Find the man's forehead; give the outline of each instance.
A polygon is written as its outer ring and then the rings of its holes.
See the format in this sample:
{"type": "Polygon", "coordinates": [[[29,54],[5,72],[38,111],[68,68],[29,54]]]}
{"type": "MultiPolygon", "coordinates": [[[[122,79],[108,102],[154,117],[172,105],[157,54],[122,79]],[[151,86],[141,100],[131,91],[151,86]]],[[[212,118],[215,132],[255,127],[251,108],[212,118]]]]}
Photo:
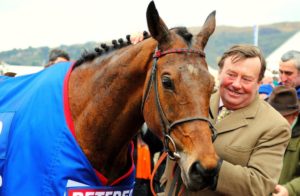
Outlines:
{"type": "Polygon", "coordinates": [[[246,57],[238,55],[230,55],[232,56],[227,56],[229,57],[225,58],[224,63],[226,62],[229,63],[227,62],[232,63],[237,63],[247,60],[253,60],[257,61],[261,64],[260,58],[258,56],[252,57],[246,57]]]}
{"type": "Polygon", "coordinates": [[[297,71],[296,69],[291,69],[283,68],[279,68],[279,72],[284,73],[293,73],[297,71]]]}
{"type": "Polygon", "coordinates": [[[259,74],[261,67],[260,59],[258,57],[255,57],[251,58],[245,58],[241,59],[238,61],[234,62],[229,58],[225,59],[224,65],[222,69],[219,73],[221,73],[222,71],[229,72],[227,71],[234,72],[238,72],[242,74],[243,76],[252,77],[259,77],[259,74]]]}
{"type": "Polygon", "coordinates": [[[229,65],[234,65],[241,66],[241,64],[248,66],[251,64],[250,68],[251,67],[259,67],[260,70],[261,64],[259,57],[243,58],[238,58],[238,59],[233,57],[229,57],[227,58],[226,58],[224,62],[224,66],[229,65]]]}
{"type": "Polygon", "coordinates": [[[279,71],[297,71],[297,68],[295,64],[296,63],[290,62],[286,61],[288,62],[281,62],[279,66],[279,71]]]}
{"type": "Polygon", "coordinates": [[[293,59],[286,61],[281,61],[279,62],[279,66],[285,66],[296,67],[296,61],[293,59]]]}

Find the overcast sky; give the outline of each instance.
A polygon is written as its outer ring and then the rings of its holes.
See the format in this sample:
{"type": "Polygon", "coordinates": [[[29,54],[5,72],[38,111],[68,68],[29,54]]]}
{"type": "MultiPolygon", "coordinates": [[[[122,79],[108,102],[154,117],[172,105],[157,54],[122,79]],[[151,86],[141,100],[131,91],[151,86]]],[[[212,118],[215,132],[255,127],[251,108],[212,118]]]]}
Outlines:
{"type": "MultiPolygon", "coordinates": [[[[68,44],[84,43],[88,41],[103,41],[125,37],[127,34],[139,31],[147,30],[145,13],[148,4],[151,0],[0,0],[0,51],[10,50],[14,48],[26,48],[30,46],[35,47],[43,46],[56,47],[62,44],[70,45],[68,44]]],[[[211,11],[216,10],[217,25],[248,26],[252,26],[256,24],[267,24],[288,21],[300,21],[300,0],[191,0],[155,0],[156,6],[160,15],[168,27],[180,26],[201,26],[207,16],[211,11]]]]}

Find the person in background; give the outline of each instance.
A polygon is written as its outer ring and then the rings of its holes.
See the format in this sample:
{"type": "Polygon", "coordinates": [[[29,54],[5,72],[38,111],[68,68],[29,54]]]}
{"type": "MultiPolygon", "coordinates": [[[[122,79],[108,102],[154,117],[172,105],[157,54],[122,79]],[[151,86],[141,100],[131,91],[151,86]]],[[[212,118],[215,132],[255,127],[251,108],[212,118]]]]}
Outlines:
{"type": "MultiPolygon", "coordinates": [[[[146,124],[147,123],[144,123],[141,129],[141,130],[133,140],[135,144],[134,159],[136,167],[136,181],[133,192],[133,195],[151,195],[150,185],[151,173],[154,167],[154,154],[162,151],[163,149],[163,144],[158,137],[153,134],[148,128],[146,124]]],[[[159,184],[159,182],[155,182],[155,185],[159,184]]],[[[155,180],[157,179],[152,179],[155,180]]]]}
{"type": "Polygon", "coordinates": [[[275,87],[268,100],[271,106],[273,106],[282,116],[286,118],[292,128],[292,133],[291,138],[284,156],[283,167],[279,181],[279,183],[276,187],[273,196],[295,196],[300,195],[300,127],[295,127],[296,123],[298,120],[299,109],[299,105],[296,91],[294,88],[281,85],[282,86],[275,87]]]}
{"type": "Polygon", "coordinates": [[[273,86],[274,88],[273,79],[273,78],[269,76],[265,76],[262,80],[262,84],[269,84],[273,86]]]}
{"type": "Polygon", "coordinates": [[[0,73],[0,84],[1,86],[1,82],[5,81],[7,79],[12,78],[16,76],[16,73],[12,72],[7,72],[2,75],[0,73]]]}
{"type": "MultiPolygon", "coordinates": [[[[290,138],[290,127],[286,120],[267,103],[259,97],[257,92],[266,68],[265,60],[261,52],[257,47],[250,45],[235,45],[225,52],[218,63],[219,67],[219,74],[220,86],[216,93],[212,95],[210,103],[211,116],[211,120],[218,132],[218,136],[214,142],[216,152],[223,161],[218,172],[212,183],[208,184],[208,188],[194,192],[186,189],[183,183],[179,189],[181,194],[191,196],[195,195],[199,196],[216,195],[237,195],[250,196],[257,195],[261,196],[266,195],[270,195],[273,191],[279,179],[283,161],[283,157],[290,138]],[[223,115],[223,111],[227,111],[227,116],[223,115]]],[[[178,187],[175,182],[180,180],[174,178],[173,169],[176,165],[174,161],[167,159],[166,169],[161,179],[162,185],[165,185],[164,195],[176,194],[178,187]]]]}
{"type": "Polygon", "coordinates": [[[70,61],[70,57],[68,53],[66,51],[59,49],[54,49],[50,51],[49,55],[49,59],[47,65],[45,65],[45,69],[46,68],[54,64],[59,62],[63,62],[70,61]]]}
{"type": "MultiPolygon", "coordinates": [[[[279,73],[280,81],[279,85],[283,85],[288,87],[292,87],[296,89],[298,97],[299,100],[300,98],[300,52],[295,50],[290,50],[282,55],[281,60],[279,64],[279,73]]],[[[268,97],[271,93],[273,88],[271,84],[264,84],[260,86],[259,90],[259,94],[266,94],[268,97]]]]}
{"type": "MultiPolygon", "coordinates": [[[[287,195],[288,193],[291,195],[300,195],[299,191],[300,185],[300,180],[299,175],[300,177],[299,158],[300,154],[299,153],[299,140],[298,138],[300,134],[300,126],[299,113],[296,119],[293,123],[291,127],[292,131],[292,136],[291,141],[285,155],[285,159],[284,166],[280,179],[279,184],[282,184],[276,186],[276,191],[274,195],[278,196],[283,195],[287,195]],[[287,164],[290,161],[291,165],[287,164]],[[299,166],[296,169],[296,164],[299,166]],[[296,192],[298,194],[293,194],[296,192]]],[[[282,55],[280,64],[279,65],[279,73],[280,81],[279,85],[294,88],[297,94],[298,100],[299,102],[300,98],[300,51],[291,50],[282,55]]],[[[272,92],[274,88],[269,85],[261,85],[259,91],[260,94],[264,90],[269,96],[272,92]]]]}
{"type": "Polygon", "coordinates": [[[261,84],[267,84],[262,86],[260,86],[259,97],[263,99],[267,99],[270,94],[270,93],[275,86],[273,82],[273,78],[271,77],[266,76],[266,77],[263,78],[261,84]]]}
{"type": "Polygon", "coordinates": [[[3,74],[5,75],[3,76],[14,77],[17,75],[15,72],[7,72],[3,74]]]}

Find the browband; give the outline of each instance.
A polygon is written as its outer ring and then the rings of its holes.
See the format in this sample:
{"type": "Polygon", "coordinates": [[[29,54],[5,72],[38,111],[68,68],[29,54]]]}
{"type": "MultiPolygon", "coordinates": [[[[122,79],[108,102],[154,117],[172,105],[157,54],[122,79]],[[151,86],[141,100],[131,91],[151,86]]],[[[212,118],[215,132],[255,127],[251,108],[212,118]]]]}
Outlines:
{"type": "Polygon", "coordinates": [[[179,48],[175,49],[172,49],[163,51],[159,50],[156,50],[153,56],[154,58],[158,58],[167,54],[174,53],[194,53],[198,54],[203,57],[205,57],[205,53],[203,51],[199,50],[184,48],[179,48]]]}

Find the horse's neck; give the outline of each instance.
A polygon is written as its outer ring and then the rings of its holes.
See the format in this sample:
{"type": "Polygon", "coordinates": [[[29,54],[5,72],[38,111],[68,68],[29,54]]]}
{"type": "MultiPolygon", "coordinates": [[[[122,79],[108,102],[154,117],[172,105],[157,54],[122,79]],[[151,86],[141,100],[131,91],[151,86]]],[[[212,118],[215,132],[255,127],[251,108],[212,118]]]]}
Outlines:
{"type": "Polygon", "coordinates": [[[105,59],[98,58],[91,62],[80,66],[73,71],[70,77],[69,84],[69,91],[70,107],[75,129],[76,137],[81,147],[95,169],[96,169],[112,180],[117,177],[128,168],[128,158],[127,154],[129,142],[139,129],[143,122],[143,118],[140,109],[144,83],[151,58],[153,50],[147,50],[133,46],[131,50],[121,53],[123,51],[115,51],[120,53],[119,55],[113,54],[105,59]]]}

